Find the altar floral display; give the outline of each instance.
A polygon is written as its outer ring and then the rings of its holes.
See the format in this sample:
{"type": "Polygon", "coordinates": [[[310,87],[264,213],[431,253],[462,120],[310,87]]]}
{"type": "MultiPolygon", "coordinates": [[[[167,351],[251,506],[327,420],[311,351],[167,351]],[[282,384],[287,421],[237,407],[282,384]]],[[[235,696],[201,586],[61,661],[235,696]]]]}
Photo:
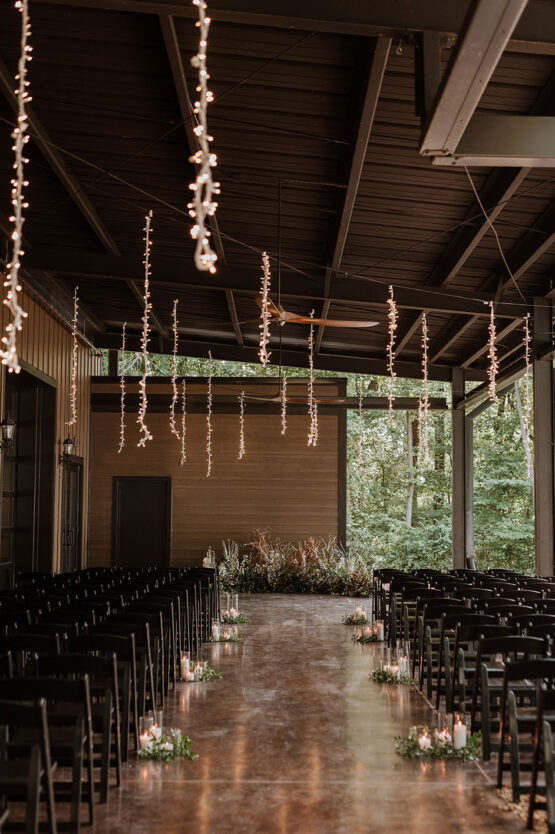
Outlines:
{"type": "Polygon", "coordinates": [[[218,560],[219,574],[223,589],[228,591],[257,593],[266,592],[333,594],[348,596],[369,596],[372,586],[372,572],[370,564],[363,553],[347,553],[334,536],[324,540],[311,538],[301,542],[286,542],[272,536],[269,530],[255,530],[252,535],[252,541],[242,545],[230,540],[222,542],[223,554],[218,560]]]}

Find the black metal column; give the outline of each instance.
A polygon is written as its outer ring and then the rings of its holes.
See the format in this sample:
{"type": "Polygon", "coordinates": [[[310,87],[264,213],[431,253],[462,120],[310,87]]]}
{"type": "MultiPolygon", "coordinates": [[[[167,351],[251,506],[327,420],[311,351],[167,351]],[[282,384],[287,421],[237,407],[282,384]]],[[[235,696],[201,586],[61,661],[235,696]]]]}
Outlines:
{"type": "Polygon", "coordinates": [[[553,364],[551,359],[538,359],[542,352],[552,346],[552,302],[537,297],[534,301],[534,358],[533,362],[534,418],[534,440],[535,528],[536,571],[538,575],[551,576],[554,572],[554,399],[553,364]]]}

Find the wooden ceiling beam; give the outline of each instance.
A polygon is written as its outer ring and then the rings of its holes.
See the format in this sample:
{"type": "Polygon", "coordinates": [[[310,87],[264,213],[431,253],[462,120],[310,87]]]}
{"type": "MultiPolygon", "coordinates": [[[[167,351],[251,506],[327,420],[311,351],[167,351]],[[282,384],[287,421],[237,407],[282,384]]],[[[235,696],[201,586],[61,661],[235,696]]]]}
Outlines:
{"type": "MultiPolygon", "coordinates": [[[[486,340],[484,344],[467,357],[461,364],[461,367],[466,368],[473,364],[489,350],[489,341],[486,340]]],[[[518,327],[522,326],[523,320],[521,319],[516,319],[497,332],[495,340],[496,345],[504,339],[518,327]]]]}
{"type": "MultiPolygon", "coordinates": [[[[329,266],[325,271],[324,294],[325,300],[321,310],[320,318],[327,318],[330,305],[329,297],[332,280],[340,266],[346,243],[361,176],[364,167],[368,145],[391,47],[391,39],[381,38],[376,41],[368,72],[368,78],[364,94],[359,122],[353,150],[347,186],[343,198],[343,202],[337,232],[329,266]]],[[[324,326],[320,324],[315,339],[315,354],[320,350],[324,330],[324,326]]]]}
{"type": "MultiPolygon", "coordinates": [[[[68,169],[62,155],[55,146],[44,127],[36,115],[31,105],[27,104],[26,109],[31,139],[47,162],[91,229],[106,251],[114,255],[119,255],[119,250],[110,233],[87,196],[78,180],[68,169]]],[[[13,77],[5,63],[0,58],[0,90],[12,109],[17,113],[17,99],[13,91],[13,77]]]]}

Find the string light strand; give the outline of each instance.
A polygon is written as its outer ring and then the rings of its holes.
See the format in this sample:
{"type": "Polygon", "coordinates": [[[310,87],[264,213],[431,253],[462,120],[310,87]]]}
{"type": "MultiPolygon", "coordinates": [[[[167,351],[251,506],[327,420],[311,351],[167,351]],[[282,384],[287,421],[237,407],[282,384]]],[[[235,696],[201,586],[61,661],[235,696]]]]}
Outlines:
{"type": "Polygon", "coordinates": [[[72,335],[71,371],[70,394],[70,417],[67,422],[68,428],[77,424],[77,404],[78,382],[78,314],[79,306],[78,287],[75,286],[73,300],[72,335]]]}
{"type": "Polygon", "coordinates": [[[182,380],[181,405],[182,405],[181,428],[181,456],[180,463],[182,467],[185,464],[187,459],[186,448],[186,390],[187,385],[186,374],[182,380]]]}
{"type": "Polygon", "coordinates": [[[389,418],[392,423],[394,418],[394,413],[393,409],[395,397],[395,385],[396,373],[394,369],[395,347],[396,332],[398,324],[398,311],[394,295],[393,285],[389,285],[388,312],[388,328],[389,340],[387,348],[387,369],[389,374],[388,389],[388,402],[389,418]]]}
{"type": "Polygon", "coordinates": [[[178,335],[178,328],[177,311],[178,299],[173,300],[172,321],[173,345],[172,355],[171,374],[172,397],[170,405],[170,415],[169,420],[171,433],[179,440],[180,436],[176,426],[176,407],[178,399],[177,374],[178,335]]]}
{"type": "Polygon", "coordinates": [[[118,452],[120,455],[125,445],[125,398],[126,394],[125,373],[125,361],[126,339],[126,322],[124,322],[122,326],[121,360],[120,389],[120,434],[118,452]]]}
{"type": "Polygon", "coordinates": [[[281,434],[285,435],[287,428],[287,376],[285,372],[282,377],[281,392],[281,434]]]}
{"type": "Polygon", "coordinates": [[[358,441],[358,463],[361,467],[363,460],[363,388],[362,379],[360,376],[357,380],[358,402],[358,420],[359,424],[358,441]]]}
{"type": "MultiPolygon", "coordinates": [[[[310,422],[307,445],[314,445],[315,427],[314,402],[314,326],[311,322],[309,331],[308,348],[309,374],[307,403],[310,422]]],[[[314,308],[310,313],[310,318],[314,318],[314,308]]]]}
{"type": "MultiPolygon", "coordinates": [[[[526,449],[529,450],[531,445],[531,436],[530,429],[532,418],[531,375],[531,345],[530,322],[530,315],[528,312],[524,319],[524,334],[523,339],[525,354],[524,394],[524,401],[523,418],[524,432],[526,439],[526,449]]],[[[526,464],[529,477],[531,481],[533,477],[533,465],[531,457],[527,450],[526,457],[526,464]]]]}
{"type": "Polygon", "coordinates": [[[151,272],[150,263],[150,254],[152,245],[151,234],[152,210],[145,216],[144,239],[145,244],[144,255],[144,289],[143,300],[144,304],[142,320],[143,325],[141,336],[141,351],[143,366],[143,372],[139,384],[140,403],[137,418],[137,422],[142,435],[139,440],[137,446],[145,447],[147,441],[152,440],[153,436],[149,430],[145,421],[148,405],[146,387],[146,382],[150,369],[150,363],[148,349],[150,326],[149,320],[151,309],[149,280],[151,272]]]}
{"type": "Polygon", "coordinates": [[[421,394],[419,399],[418,410],[419,441],[418,454],[419,462],[422,466],[427,463],[429,459],[429,416],[430,412],[429,389],[429,337],[426,312],[422,314],[422,373],[421,394]]]}
{"type": "Polygon", "coordinates": [[[206,418],[207,430],[206,442],[207,466],[206,476],[207,478],[211,476],[212,468],[212,434],[213,430],[212,425],[212,408],[213,404],[212,391],[212,385],[213,363],[211,352],[209,350],[209,369],[207,387],[207,414],[206,418]]]}
{"type": "Polygon", "coordinates": [[[11,257],[8,264],[4,286],[7,290],[3,303],[7,306],[11,315],[11,321],[6,325],[0,352],[1,363],[6,366],[9,373],[21,371],[17,346],[17,335],[22,329],[23,321],[28,315],[20,305],[21,286],[19,280],[21,259],[24,254],[23,239],[24,210],[29,206],[23,191],[29,184],[25,177],[25,165],[29,162],[24,154],[25,146],[29,140],[26,104],[32,100],[28,90],[30,83],[27,79],[27,65],[32,59],[32,46],[28,43],[31,33],[31,28],[28,9],[28,0],[17,0],[14,7],[21,13],[21,28],[20,53],[16,77],[17,87],[14,91],[17,99],[17,122],[12,134],[15,159],[13,166],[15,173],[11,181],[11,200],[13,211],[10,221],[14,226],[11,234],[12,246],[11,257]]]}
{"type": "Polygon", "coordinates": [[[191,228],[191,236],[196,243],[194,259],[197,270],[216,272],[217,255],[211,248],[209,239],[211,234],[207,226],[207,218],[214,216],[218,205],[214,197],[220,193],[220,184],[213,180],[212,171],[217,165],[217,155],[209,150],[213,137],[208,133],[207,120],[208,104],[214,100],[213,94],[208,88],[209,75],[206,62],[209,30],[211,19],[206,15],[207,5],[203,0],[193,0],[193,5],[198,6],[199,18],[195,24],[199,29],[199,46],[197,54],[191,58],[191,65],[198,70],[198,83],[196,90],[199,95],[193,108],[197,123],[193,129],[198,141],[198,148],[189,161],[196,166],[196,180],[188,186],[193,193],[193,200],[188,204],[189,214],[196,222],[191,228]]]}
{"type": "Polygon", "coordinates": [[[271,276],[269,259],[268,255],[265,251],[262,255],[262,269],[260,295],[261,320],[259,326],[260,331],[259,352],[260,363],[265,366],[268,364],[271,354],[267,349],[269,342],[269,328],[271,317],[269,306],[269,297],[271,276]]]}
{"type": "Polygon", "coordinates": [[[244,416],[245,410],[245,394],[244,389],[239,396],[240,416],[240,426],[239,449],[238,459],[242,460],[245,455],[245,420],[244,416]]]}
{"type": "Polygon", "coordinates": [[[499,364],[497,356],[496,337],[496,327],[494,307],[493,302],[489,301],[490,311],[490,316],[488,330],[489,335],[488,346],[488,351],[489,365],[487,370],[488,384],[489,400],[493,402],[498,400],[497,391],[496,380],[499,368],[499,364]]]}

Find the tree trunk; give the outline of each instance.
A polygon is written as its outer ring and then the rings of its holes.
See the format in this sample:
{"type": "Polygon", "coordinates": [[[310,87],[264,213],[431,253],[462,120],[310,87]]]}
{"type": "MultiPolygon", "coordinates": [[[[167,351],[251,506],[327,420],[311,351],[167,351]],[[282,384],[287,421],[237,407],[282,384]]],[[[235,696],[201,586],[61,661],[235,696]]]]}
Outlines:
{"type": "Polygon", "coordinates": [[[528,476],[531,482],[533,492],[534,489],[534,480],[532,456],[530,446],[530,439],[525,429],[524,417],[518,384],[516,381],[514,385],[516,408],[518,413],[520,425],[522,441],[523,444],[528,476]]]}

